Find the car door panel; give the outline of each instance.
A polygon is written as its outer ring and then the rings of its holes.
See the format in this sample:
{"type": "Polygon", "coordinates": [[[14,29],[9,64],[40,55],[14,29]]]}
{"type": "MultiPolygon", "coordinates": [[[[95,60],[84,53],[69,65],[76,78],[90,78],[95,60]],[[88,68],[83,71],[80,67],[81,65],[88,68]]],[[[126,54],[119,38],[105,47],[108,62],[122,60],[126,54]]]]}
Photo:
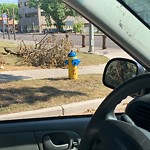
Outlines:
{"type": "Polygon", "coordinates": [[[28,149],[37,150],[56,150],[73,149],[73,150],[77,149],[79,143],[84,132],[84,131],[88,124],[90,120],[91,116],[77,117],[78,116],[74,117],[67,117],[49,118],[41,119],[29,120],[11,121],[1,122],[0,127],[0,150],[30,150],[28,149]]]}
{"type": "Polygon", "coordinates": [[[39,150],[38,145],[37,143],[33,132],[29,132],[21,133],[17,132],[19,133],[12,133],[0,134],[0,149],[7,150],[14,150],[12,149],[19,150],[28,150],[30,149],[35,150],[39,150]]]}
{"type": "Polygon", "coordinates": [[[73,150],[77,149],[77,148],[79,144],[81,139],[80,135],[73,131],[69,131],[65,130],[63,131],[59,130],[61,131],[52,131],[38,132],[36,133],[36,137],[37,137],[40,148],[41,149],[48,150],[52,149],[54,150],[58,150],[75,149],[73,150]]]}

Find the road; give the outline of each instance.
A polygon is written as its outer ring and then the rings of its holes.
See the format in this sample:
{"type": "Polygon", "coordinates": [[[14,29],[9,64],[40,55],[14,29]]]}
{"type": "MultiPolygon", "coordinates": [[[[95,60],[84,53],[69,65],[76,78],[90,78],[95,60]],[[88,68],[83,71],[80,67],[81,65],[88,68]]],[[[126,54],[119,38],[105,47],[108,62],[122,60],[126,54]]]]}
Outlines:
{"type": "MultiPolygon", "coordinates": [[[[33,38],[33,35],[34,34],[22,34],[18,33],[16,34],[16,38],[18,41],[22,40],[30,42],[33,42],[33,39],[37,40],[38,41],[39,41],[46,35],[42,34],[35,34],[33,38]]],[[[82,45],[82,36],[79,34],[76,35],[72,33],[70,33],[69,36],[72,41],[73,41],[74,45],[81,47],[82,45]]],[[[108,38],[106,38],[106,44],[107,48],[118,49],[120,49],[120,47],[116,45],[113,41],[108,38]]],[[[95,47],[103,48],[102,47],[102,36],[98,35],[95,35],[94,39],[95,41],[95,47]]],[[[89,42],[89,36],[86,36],[85,41],[86,46],[88,46],[89,42]]],[[[56,37],[60,38],[65,36],[65,34],[55,34],[56,37]]],[[[12,33],[10,36],[11,39],[14,39],[14,37],[12,33]]],[[[0,34],[0,38],[3,38],[3,34],[1,32],[0,34]]],[[[5,33],[5,38],[8,39],[8,35],[6,34],[5,33]]]]}

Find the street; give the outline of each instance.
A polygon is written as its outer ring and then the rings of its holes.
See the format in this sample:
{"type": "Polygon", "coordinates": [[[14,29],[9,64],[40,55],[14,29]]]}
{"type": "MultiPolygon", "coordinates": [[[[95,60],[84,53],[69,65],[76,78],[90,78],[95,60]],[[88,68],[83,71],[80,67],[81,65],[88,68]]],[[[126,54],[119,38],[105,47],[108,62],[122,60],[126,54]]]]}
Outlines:
{"type": "MultiPolygon", "coordinates": [[[[45,36],[44,34],[40,34],[36,33],[33,38],[33,34],[31,33],[17,33],[16,35],[16,39],[17,41],[20,40],[18,41],[22,40],[30,42],[33,42],[34,39],[38,41],[39,41],[45,36]]],[[[69,36],[72,41],[73,41],[74,45],[81,47],[82,47],[82,35],[80,34],[69,33],[69,36]]],[[[106,38],[106,44],[107,48],[116,49],[120,49],[120,47],[116,45],[113,41],[108,38],[106,38]]],[[[95,35],[94,39],[95,41],[95,47],[100,47],[98,48],[102,49],[102,36],[98,35],[95,35]]],[[[89,42],[89,36],[87,35],[85,39],[85,45],[88,46],[89,42]]],[[[55,34],[55,36],[60,38],[65,36],[65,34],[59,33],[61,34],[57,33],[59,34],[55,34]]],[[[14,39],[14,35],[12,33],[10,36],[11,41],[12,40],[14,39]]],[[[0,32],[0,36],[1,40],[3,38],[3,34],[1,33],[0,32]]],[[[8,39],[8,36],[6,32],[5,35],[5,39],[8,39]]],[[[48,35],[52,35],[54,34],[50,34],[48,35]]]]}

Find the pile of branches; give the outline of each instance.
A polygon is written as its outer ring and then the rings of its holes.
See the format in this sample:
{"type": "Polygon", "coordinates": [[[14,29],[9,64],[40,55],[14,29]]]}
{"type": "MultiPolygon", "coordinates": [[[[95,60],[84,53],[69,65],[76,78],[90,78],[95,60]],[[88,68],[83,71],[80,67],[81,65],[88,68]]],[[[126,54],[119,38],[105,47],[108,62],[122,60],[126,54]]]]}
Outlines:
{"type": "Polygon", "coordinates": [[[0,55],[0,69],[4,69],[4,66],[5,62],[1,54],[0,55]]]}
{"type": "Polygon", "coordinates": [[[44,68],[57,67],[64,67],[65,64],[64,63],[70,50],[72,49],[73,45],[72,41],[69,39],[68,35],[60,39],[60,38],[54,36],[56,35],[51,35],[53,36],[45,36],[38,44],[36,40],[34,40],[35,44],[33,45],[26,45],[24,41],[21,41],[18,52],[14,54],[22,58],[23,64],[25,64],[31,66],[36,66],[36,67],[40,66],[44,68]]]}

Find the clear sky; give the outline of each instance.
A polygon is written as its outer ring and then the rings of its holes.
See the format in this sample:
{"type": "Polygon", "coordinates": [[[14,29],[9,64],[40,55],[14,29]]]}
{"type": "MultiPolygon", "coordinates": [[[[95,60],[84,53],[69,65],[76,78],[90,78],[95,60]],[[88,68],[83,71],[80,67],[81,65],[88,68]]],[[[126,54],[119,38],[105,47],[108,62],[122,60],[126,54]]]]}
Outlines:
{"type": "Polygon", "coordinates": [[[0,0],[0,3],[18,3],[18,0],[0,0]]]}

